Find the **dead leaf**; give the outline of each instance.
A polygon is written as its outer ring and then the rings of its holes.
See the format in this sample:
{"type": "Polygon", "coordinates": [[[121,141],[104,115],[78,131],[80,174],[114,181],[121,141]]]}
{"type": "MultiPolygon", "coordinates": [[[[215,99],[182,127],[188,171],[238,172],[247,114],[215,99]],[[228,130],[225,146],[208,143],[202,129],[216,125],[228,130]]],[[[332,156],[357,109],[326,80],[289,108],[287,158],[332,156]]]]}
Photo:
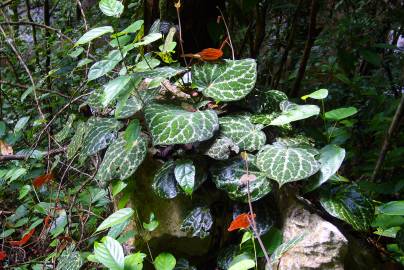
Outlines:
{"type": "Polygon", "coordinates": [[[40,187],[54,178],[53,174],[52,173],[51,171],[50,173],[43,175],[40,176],[34,179],[33,184],[35,188],[39,188],[40,187]]]}
{"type": "Polygon", "coordinates": [[[8,145],[8,144],[1,140],[0,141],[0,149],[1,155],[8,156],[6,155],[11,155],[13,154],[13,150],[12,146],[8,145]]]}
{"type": "Polygon", "coordinates": [[[24,235],[21,240],[17,241],[10,241],[10,245],[15,246],[22,246],[26,244],[32,236],[34,233],[35,232],[35,228],[32,229],[32,230],[24,235]]]}

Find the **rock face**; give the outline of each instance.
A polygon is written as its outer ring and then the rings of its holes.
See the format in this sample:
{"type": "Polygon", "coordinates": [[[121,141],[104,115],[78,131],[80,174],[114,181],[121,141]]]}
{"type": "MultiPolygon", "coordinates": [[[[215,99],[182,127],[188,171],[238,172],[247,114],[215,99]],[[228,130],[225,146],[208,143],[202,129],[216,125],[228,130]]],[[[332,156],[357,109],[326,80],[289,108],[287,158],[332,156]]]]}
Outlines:
{"type": "Polygon", "coordinates": [[[283,236],[285,242],[307,231],[307,234],[303,240],[285,254],[281,259],[279,264],[279,268],[274,268],[281,270],[303,270],[307,269],[336,270],[344,270],[344,260],[348,250],[348,241],[340,231],[332,224],[324,220],[316,214],[311,213],[307,210],[299,203],[288,200],[288,204],[284,210],[284,221],[283,236]]]}

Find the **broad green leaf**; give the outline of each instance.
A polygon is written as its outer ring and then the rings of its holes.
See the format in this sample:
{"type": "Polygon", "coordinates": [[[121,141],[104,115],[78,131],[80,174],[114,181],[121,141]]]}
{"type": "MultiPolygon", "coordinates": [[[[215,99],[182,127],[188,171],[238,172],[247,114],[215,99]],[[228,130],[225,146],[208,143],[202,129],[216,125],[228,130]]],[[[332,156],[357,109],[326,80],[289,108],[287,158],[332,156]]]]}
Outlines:
{"type": "Polygon", "coordinates": [[[205,238],[210,234],[210,230],[213,224],[213,218],[209,208],[205,207],[196,207],[186,216],[181,225],[180,229],[188,233],[194,237],[205,238]]]}
{"type": "Polygon", "coordinates": [[[126,54],[127,53],[122,52],[119,50],[111,50],[105,59],[94,63],[90,68],[88,74],[88,81],[94,80],[106,74],[115,68],[115,67],[123,58],[126,54]]]}
{"type": "Polygon", "coordinates": [[[229,266],[228,270],[247,270],[252,268],[255,267],[255,261],[253,257],[246,253],[242,253],[242,254],[236,256],[232,261],[229,266]]]}
{"type": "Polygon", "coordinates": [[[266,126],[270,125],[273,120],[280,115],[279,114],[278,112],[271,112],[273,113],[265,114],[260,114],[252,115],[250,119],[251,123],[256,124],[258,124],[266,126]]]}
{"type": "Polygon", "coordinates": [[[319,177],[314,183],[310,185],[310,191],[318,187],[327,181],[337,172],[341,165],[345,157],[345,149],[342,148],[336,145],[327,145],[320,150],[320,155],[319,160],[320,164],[319,177]]]}
{"type": "Polygon", "coordinates": [[[302,96],[301,99],[304,100],[308,99],[309,98],[321,100],[321,99],[325,99],[328,95],[328,90],[326,89],[322,89],[315,91],[307,95],[302,96]]]}
{"type": "MultiPolygon", "coordinates": [[[[121,36],[115,37],[113,37],[109,44],[113,47],[116,48],[121,48],[131,42],[133,38],[131,35],[126,35],[126,34],[121,36]]],[[[122,49],[122,53],[127,53],[127,51],[123,50],[122,49]]]]}
{"type": "Polygon", "coordinates": [[[115,0],[101,0],[99,3],[99,7],[102,12],[107,16],[120,17],[124,9],[124,8],[123,4],[119,1],[115,0]]]}
{"type": "Polygon", "coordinates": [[[176,162],[176,167],[175,165],[174,174],[176,179],[179,185],[184,191],[187,195],[192,195],[192,193],[194,189],[195,183],[195,179],[196,171],[192,161],[190,160],[180,160],[176,162]]]}
{"type": "Polygon", "coordinates": [[[74,114],[70,114],[68,120],[66,121],[68,122],[63,125],[63,129],[60,131],[54,136],[56,141],[59,142],[61,142],[67,138],[71,130],[73,123],[74,119],[75,121],[76,115],[74,114]]]}
{"type": "MultiPolygon", "coordinates": [[[[246,183],[242,183],[241,178],[246,172],[245,161],[238,157],[236,157],[230,160],[215,163],[210,169],[212,176],[212,178],[217,188],[225,191],[232,200],[239,200],[244,202],[248,202],[248,189],[246,183]]],[[[249,183],[249,188],[251,196],[251,201],[256,201],[268,194],[271,190],[271,182],[256,166],[255,161],[255,157],[250,155],[248,159],[249,174],[253,175],[257,178],[249,183]]]]}
{"type": "Polygon", "coordinates": [[[261,108],[257,111],[262,112],[271,113],[280,111],[280,103],[283,101],[287,101],[288,99],[287,95],[283,92],[278,90],[270,90],[266,91],[260,90],[257,95],[259,99],[258,101],[261,105],[260,106],[261,108]]]}
{"type": "Polygon", "coordinates": [[[180,74],[184,73],[186,70],[185,68],[177,67],[166,66],[164,67],[155,68],[151,70],[148,68],[140,73],[143,78],[148,78],[152,79],[158,77],[169,79],[180,74]]]}
{"type": "Polygon", "coordinates": [[[325,113],[325,117],[327,120],[331,120],[338,121],[346,118],[356,114],[358,112],[356,108],[354,107],[347,107],[343,108],[339,108],[325,113]]]}
{"type": "Polygon", "coordinates": [[[366,231],[370,227],[374,214],[374,207],[371,201],[363,194],[359,190],[355,185],[342,185],[324,191],[320,199],[320,203],[329,214],[350,224],[355,230],[362,231],[366,231]]]}
{"type": "Polygon", "coordinates": [[[75,155],[82,145],[82,143],[87,132],[87,127],[85,123],[83,122],[79,122],[76,128],[76,129],[75,133],[70,142],[70,143],[67,148],[66,155],[68,159],[72,159],[75,155]]]}
{"type": "Polygon", "coordinates": [[[179,192],[179,188],[174,175],[175,163],[172,161],[168,161],[158,170],[154,177],[153,184],[152,186],[153,190],[159,197],[167,199],[171,199],[175,197],[176,197],[179,192]]]}
{"type": "Polygon", "coordinates": [[[88,132],[84,140],[83,145],[83,153],[88,156],[92,155],[105,148],[117,137],[117,131],[123,126],[120,122],[112,118],[107,118],[91,117],[87,122],[88,132]]]}
{"type": "Polygon", "coordinates": [[[393,227],[399,227],[403,225],[404,225],[404,215],[394,215],[394,216],[386,214],[377,214],[375,218],[372,222],[371,226],[374,227],[379,227],[382,229],[387,229],[393,227]]]}
{"type": "Polygon", "coordinates": [[[142,38],[142,41],[138,42],[132,45],[135,47],[144,46],[152,43],[162,38],[162,34],[160,33],[150,33],[142,38]]]}
{"type": "Polygon", "coordinates": [[[153,103],[145,107],[145,118],[152,135],[154,145],[160,145],[183,144],[191,143],[199,141],[203,141],[211,138],[219,126],[216,113],[212,110],[189,112],[175,106],[153,103]]]}
{"type": "Polygon", "coordinates": [[[76,46],[88,43],[89,42],[96,38],[97,38],[107,33],[111,33],[113,32],[113,28],[110,26],[105,26],[101,27],[98,27],[90,30],[83,35],[75,44],[75,46],[76,46]]]}
{"type": "Polygon", "coordinates": [[[143,261],[147,256],[146,254],[139,252],[137,252],[137,253],[129,255],[124,258],[124,269],[127,270],[142,270],[143,268],[143,261]]]}
{"type": "Polygon", "coordinates": [[[131,145],[128,146],[127,141],[120,135],[109,147],[106,152],[103,160],[97,173],[96,178],[103,182],[107,182],[116,179],[124,180],[131,176],[135,172],[138,167],[143,161],[146,155],[147,151],[147,141],[143,136],[139,136],[137,140],[133,141],[131,145]]]}
{"type": "Polygon", "coordinates": [[[281,112],[282,110],[281,114],[271,121],[270,125],[280,126],[296,121],[305,119],[319,114],[320,113],[320,109],[318,106],[314,105],[299,105],[292,103],[288,101],[282,101],[280,104],[281,112]]]}
{"type": "Polygon", "coordinates": [[[220,131],[222,135],[229,138],[238,146],[240,150],[252,151],[259,150],[265,144],[266,140],[265,133],[260,130],[264,127],[260,125],[255,125],[251,123],[249,116],[228,116],[219,118],[220,127],[220,131]]]}
{"type": "Polygon", "coordinates": [[[161,253],[155,258],[154,263],[154,265],[156,270],[173,270],[176,264],[176,260],[174,256],[172,254],[164,252],[165,253],[161,253]]]}
{"type": "Polygon", "coordinates": [[[278,262],[284,254],[294,247],[300,242],[302,241],[307,234],[306,232],[305,232],[280,245],[273,253],[270,258],[270,265],[272,265],[278,262]]]}
{"type": "Polygon", "coordinates": [[[225,160],[229,158],[231,151],[238,153],[239,151],[239,147],[229,138],[224,136],[220,136],[222,137],[217,138],[205,153],[205,155],[207,155],[212,158],[218,160],[225,160]]]}
{"type": "Polygon", "coordinates": [[[77,47],[73,49],[69,54],[69,56],[73,58],[77,58],[83,51],[84,53],[84,48],[82,47],[77,47]]]}
{"type": "Polygon", "coordinates": [[[307,178],[315,173],[319,170],[320,166],[319,162],[315,159],[315,155],[318,153],[315,149],[308,146],[302,146],[298,145],[294,146],[288,146],[279,142],[271,145],[264,146],[257,154],[257,167],[270,178],[278,182],[281,188],[283,184],[307,178]]]}
{"type": "Polygon", "coordinates": [[[9,229],[2,231],[0,234],[0,239],[6,238],[13,234],[15,231],[15,229],[9,229]]]}
{"type": "Polygon", "coordinates": [[[77,65],[77,68],[79,68],[93,62],[93,60],[88,58],[84,58],[80,60],[77,65]]]}
{"type": "Polygon", "coordinates": [[[395,215],[404,216],[404,200],[400,200],[402,201],[393,201],[386,203],[382,205],[377,208],[378,212],[382,213],[383,214],[393,216],[395,215]]]}
{"type": "Polygon", "coordinates": [[[17,122],[14,128],[14,133],[17,133],[24,129],[28,122],[30,118],[30,116],[24,116],[26,117],[21,117],[17,122]]]}
{"type": "Polygon", "coordinates": [[[120,32],[119,34],[122,34],[135,33],[139,31],[143,25],[144,21],[142,20],[138,20],[136,21],[120,32]]]}
{"type": "Polygon", "coordinates": [[[24,185],[20,190],[18,199],[20,200],[24,198],[31,190],[31,185],[24,185]]]}
{"type": "Polygon", "coordinates": [[[123,75],[125,76],[120,76],[111,81],[108,82],[104,87],[104,93],[103,97],[102,104],[105,107],[118,96],[126,92],[129,92],[135,88],[140,81],[140,79],[138,78],[133,78],[132,76],[128,75],[123,75]]]}
{"type": "Polygon", "coordinates": [[[128,118],[132,116],[137,112],[143,108],[143,104],[141,99],[135,95],[130,95],[132,93],[128,93],[130,96],[124,95],[122,97],[118,98],[116,107],[115,112],[115,118],[119,119],[123,119],[128,118]]]}
{"type": "Polygon", "coordinates": [[[129,219],[133,214],[134,212],[134,210],[130,208],[123,208],[113,213],[104,220],[98,227],[96,231],[96,232],[101,231],[114,226],[122,223],[129,219]]]}
{"type": "Polygon", "coordinates": [[[112,196],[114,196],[114,197],[122,191],[128,184],[120,180],[119,180],[113,184],[112,187],[112,196]]]}
{"type": "Polygon", "coordinates": [[[152,212],[149,217],[149,221],[148,223],[144,222],[143,223],[143,228],[147,230],[148,231],[152,232],[153,231],[159,226],[159,222],[158,221],[155,217],[155,214],[152,212]]]}
{"type": "Polygon", "coordinates": [[[216,100],[225,101],[235,101],[244,98],[253,88],[255,84],[257,75],[256,64],[255,59],[244,59],[242,60],[226,60],[214,63],[205,62],[193,65],[192,68],[192,80],[195,85],[205,96],[210,97],[216,100]]]}
{"type": "Polygon", "coordinates": [[[108,236],[105,236],[100,243],[95,241],[94,248],[95,259],[106,267],[112,270],[124,270],[124,255],[122,246],[120,245],[118,241],[108,236]]]}
{"type": "Polygon", "coordinates": [[[59,257],[58,257],[56,270],[79,270],[83,264],[83,260],[79,252],[75,250],[75,245],[71,243],[62,253],[59,257]]]}
{"type": "Polygon", "coordinates": [[[134,142],[139,138],[141,129],[140,123],[138,119],[133,119],[135,120],[132,120],[126,129],[123,135],[124,138],[127,143],[127,144],[130,148],[134,142]]]}
{"type": "Polygon", "coordinates": [[[6,133],[6,125],[4,121],[0,121],[0,138],[2,138],[6,133]]]}
{"type": "Polygon", "coordinates": [[[107,236],[109,236],[115,239],[116,239],[122,244],[117,238],[123,233],[126,228],[132,221],[131,219],[127,219],[127,220],[121,223],[111,227],[108,231],[107,236]]]}

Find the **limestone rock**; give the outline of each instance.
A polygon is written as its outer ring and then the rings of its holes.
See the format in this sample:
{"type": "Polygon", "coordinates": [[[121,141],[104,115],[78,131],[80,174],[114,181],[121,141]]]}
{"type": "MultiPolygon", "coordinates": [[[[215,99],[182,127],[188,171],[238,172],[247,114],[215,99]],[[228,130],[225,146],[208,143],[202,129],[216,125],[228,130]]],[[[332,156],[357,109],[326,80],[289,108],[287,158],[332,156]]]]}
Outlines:
{"type": "Polygon", "coordinates": [[[303,270],[307,269],[336,270],[344,270],[344,261],[348,248],[348,241],[340,231],[332,224],[324,220],[316,214],[311,213],[298,203],[289,201],[289,205],[284,211],[284,226],[283,231],[284,243],[294,237],[299,235],[306,231],[308,233],[303,240],[285,254],[281,259],[279,265],[279,270],[303,270]]]}

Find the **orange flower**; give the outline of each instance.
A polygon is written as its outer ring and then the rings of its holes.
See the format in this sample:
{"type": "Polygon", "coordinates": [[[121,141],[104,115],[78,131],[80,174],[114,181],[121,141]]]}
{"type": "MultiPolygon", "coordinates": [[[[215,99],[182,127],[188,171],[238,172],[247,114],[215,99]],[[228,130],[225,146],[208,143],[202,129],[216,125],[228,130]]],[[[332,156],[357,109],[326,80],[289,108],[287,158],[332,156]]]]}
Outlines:
{"type": "Polygon", "coordinates": [[[196,54],[200,55],[201,60],[206,61],[213,61],[217,60],[223,56],[223,51],[220,49],[211,48],[207,48],[196,54]]]}
{"type": "Polygon", "coordinates": [[[32,230],[23,236],[21,240],[17,241],[10,241],[10,244],[13,246],[22,246],[26,244],[32,236],[34,234],[35,230],[35,228],[32,229],[32,230]]]}
{"type": "Polygon", "coordinates": [[[33,184],[35,188],[39,188],[40,187],[54,178],[53,174],[51,173],[53,172],[49,173],[44,175],[42,175],[34,179],[33,184]]]}
{"type": "Polygon", "coordinates": [[[239,229],[245,229],[249,227],[250,225],[250,220],[256,216],[254,213],[253,217],[251,214],[244,213],[239,215],[233,220],[228,228],[229,233],[231,231],[233,231],[239,229]]]}
{"type": "Polygon", "coordinates": [[[0,250],[0,261],[3,261],[7,256],[6,252],[2,250],[0,250]]]}

